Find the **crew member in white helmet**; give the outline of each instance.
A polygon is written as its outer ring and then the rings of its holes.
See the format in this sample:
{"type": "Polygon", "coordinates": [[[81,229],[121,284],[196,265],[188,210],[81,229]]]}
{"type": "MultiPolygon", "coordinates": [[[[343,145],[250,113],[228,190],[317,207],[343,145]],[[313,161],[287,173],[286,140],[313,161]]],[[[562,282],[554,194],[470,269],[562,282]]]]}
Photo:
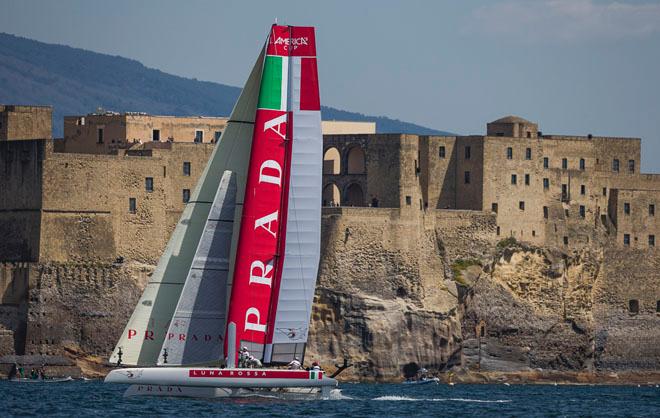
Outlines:
{"type": "Polygon", "coordinates": [[[302,366],[298,358],[299,357],[294,357],[294,358],[288,365],[288,369],[293,370],[300,370],[302,366]]]}
{"type": "Polygon", "coordinates": [[[319,363],[316,361],[315,360],[312,364],[312,371],[321,371],[321,369],[319,363]]]}

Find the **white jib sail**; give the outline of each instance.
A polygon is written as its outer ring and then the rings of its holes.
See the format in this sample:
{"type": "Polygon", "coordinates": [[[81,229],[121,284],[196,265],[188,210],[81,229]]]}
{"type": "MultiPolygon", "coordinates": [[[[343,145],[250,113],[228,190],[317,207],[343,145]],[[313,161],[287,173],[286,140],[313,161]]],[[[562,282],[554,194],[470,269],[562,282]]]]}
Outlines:
{"type": "Polygon", "coordinates": [[[226,321],[226,306],[230,252],[234,221],[236,190],[236,175],[226,170],[222,178],[194,257],[173,317],[166,335],[161,354],[158,360],[158,365],[188,365],[218,362],[223,356],[223,346],[226,321]]]}
{"type": "Polygon", "coordinates": [[[310,319],[317,278],[320,253],[321,223],[322,155],[323,148],[320,111],[300,110],[301,57],[292,57],[290,75],[290,98],[294,121],[288,207],[284,261],[274,326],[272,354],[272,358],[265,361],[280,362],[288,362],[295,356],[301,358],[308,335],[310,319]]]}
{"type": "MultiPolygon", "coordinates": [[[[237,192],[236,197],[236,208],[233,237],[231,246],[230,261],[235,258],[236,244],[245,189],[246,173],[251,147],[251,141],[263,66],[264,50],[262,50],[253,68],[227,124],[220,141],[215,147],[208,163],[191,196],[156,268],[149,281],[110,358],[110,363],[121,363],[127,365],[155,365],[158,360],[186,278],[190,269],[197,246],[199,242],[222,176],[227,169],[236,175],[237,192]]],[[[229,278],[233,269],[233,263],[229,265],[229,278]]]]}

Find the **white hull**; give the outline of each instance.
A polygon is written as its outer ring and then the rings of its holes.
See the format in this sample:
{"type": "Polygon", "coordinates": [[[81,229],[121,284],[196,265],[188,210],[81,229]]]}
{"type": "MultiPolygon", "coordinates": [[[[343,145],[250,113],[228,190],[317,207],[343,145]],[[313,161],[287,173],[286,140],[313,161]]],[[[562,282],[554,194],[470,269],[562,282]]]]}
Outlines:
{"type": "Polygon", "coordinates": [[[105,383],[118,383],[156,387],[161,388],[173,387],[216,388],[231,389],[240,388],[247,389],[296,388],[312,388],[333,387],[337,386],[337,381],[326,376],[321,372],[298,370],[266,369],[232,369],[189,367],[152,367],[150,368],[128,368],[116,369],[110,372],[105,379],[105,383]]]}

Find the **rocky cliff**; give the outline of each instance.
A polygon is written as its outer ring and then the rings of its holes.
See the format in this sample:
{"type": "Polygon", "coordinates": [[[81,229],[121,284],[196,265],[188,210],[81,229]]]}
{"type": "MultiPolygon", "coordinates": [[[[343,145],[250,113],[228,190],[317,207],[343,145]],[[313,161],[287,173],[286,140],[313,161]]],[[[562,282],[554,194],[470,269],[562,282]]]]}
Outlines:
{"type": "MultiPolygon", "coordinates": [[[[656,312],[660,288],[660,257],[657,252],[603,247],[572,252],[527,246],[508,239],[498,243],[493,216],[474,212],[450,211],[412,217],[398,209],[338,208],[324,211],[321,266],[306,359],[320,359],[328,368],[346,358],[356,365],[342,376],[358,380],[396,380],[422,366],[437,371],[464,373],[527,373],[542,370],[590,373],[594,371],[657,370],[660,365],[660,318],[656,312]]],[[[86,370],[94,369],[90,364],[103,364],[118,337],[154,267],[129,260],[116,265],[91,261],[21,265],[20,269],[6,265],[2,271],[3,299],[2,324],[7,331],[0,332],[1,354],[34,354],[65,355],[76,360],[86,370]]]]}

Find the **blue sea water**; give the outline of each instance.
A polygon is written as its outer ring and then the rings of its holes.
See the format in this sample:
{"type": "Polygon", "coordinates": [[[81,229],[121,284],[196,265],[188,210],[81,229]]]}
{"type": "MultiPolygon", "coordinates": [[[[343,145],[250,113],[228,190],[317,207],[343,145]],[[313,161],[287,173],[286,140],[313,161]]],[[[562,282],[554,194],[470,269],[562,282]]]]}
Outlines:
{"type": "Polygon", "coordinates": [[[145,416],[187,417],[192,416],[253,417],[259,416],[278,417],[318,416],[355,417],[500,416],[560,417],[567,416],[637,416],[660,417],[660,388],[645,386],[558,386],[536,385],[436,385],[410,386],[398,384],[343,384],[341,395],[332,400],[316,401],[290,401],[262,398],[251,398],[212,400],[172,398],[121,397],[126,386],[104,384],[99,381],[76,381],[64,383],[17,383],[0,380],[0,416],[106,416],[110,417],[145,416]]]}

